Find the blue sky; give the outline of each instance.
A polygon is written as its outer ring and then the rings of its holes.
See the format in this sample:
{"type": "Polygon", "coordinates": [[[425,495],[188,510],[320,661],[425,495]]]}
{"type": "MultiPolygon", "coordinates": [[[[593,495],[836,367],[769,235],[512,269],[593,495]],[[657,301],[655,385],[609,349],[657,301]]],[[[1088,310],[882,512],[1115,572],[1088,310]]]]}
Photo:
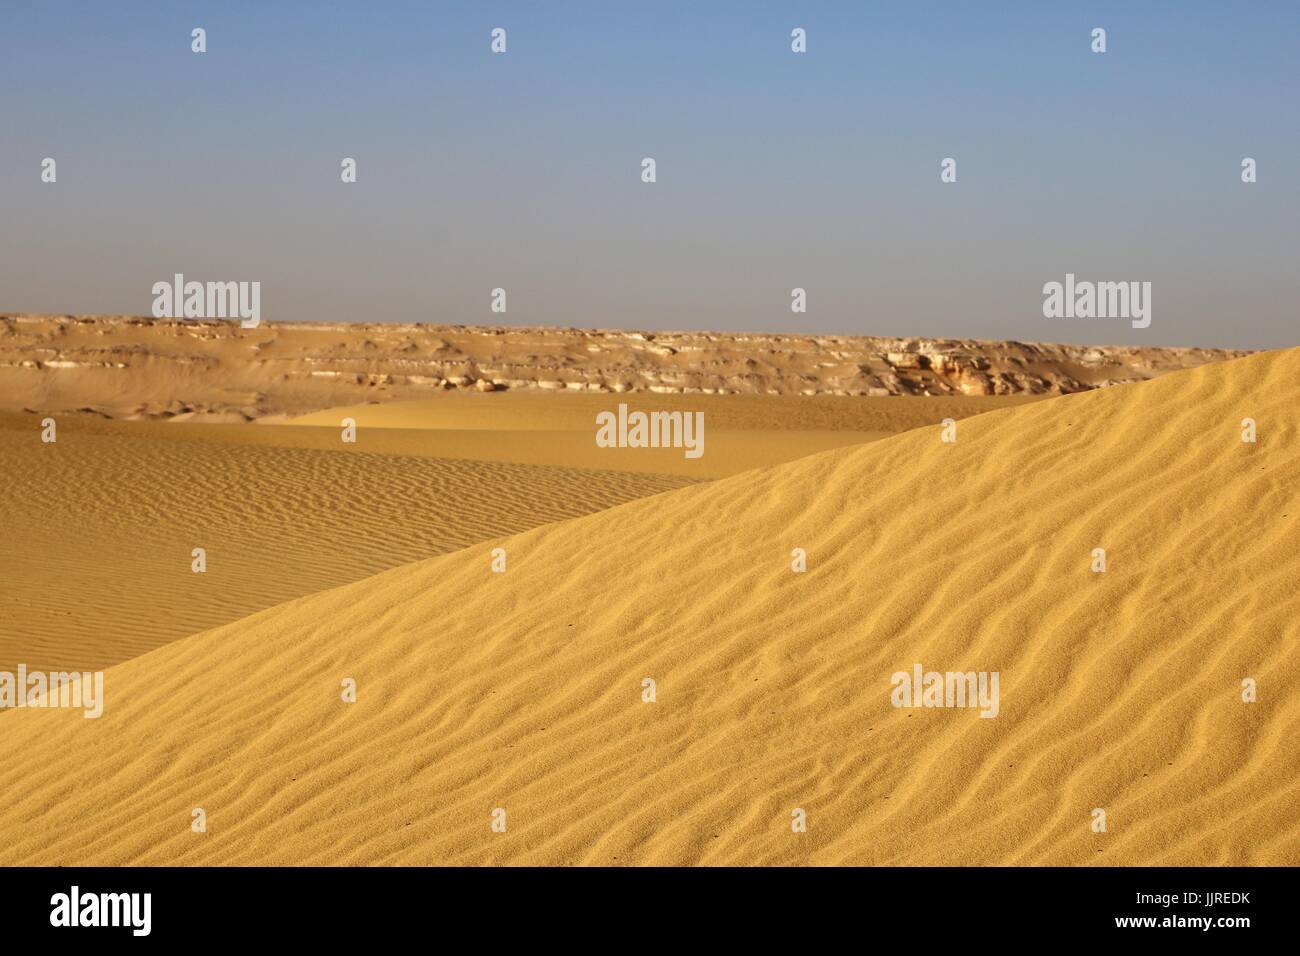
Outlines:
{"type": "Polygon", "coordinates": [[[1286,3],[426,3],[6,3],[0,10],[0,310],[148,313],[153,282],[172,277],[261,281],[264,318],[763,330],[1263,347],[1297,344],[1300,128],[1300,4],[1286,3]],[[1090,279],[1151,281],[1153,324],[1140,332],[1117,320],[1045,320],[1041,286],[1069,272],[1090,279]],[[808,314],[789,312],[792,287],[808,289],[808,314]],[[339,182],[342,157],[358,159],[358,183],[339,182]],[[509,313],[489,312],[492,288],[507,288],[509,313]],[[957,159],[958,183],[939,183],[939,161],[957,159]],[[1259,182],[1240,183],[1242,157],[1258,160],[1259,182]],[[507,29],[508,53],[490,53],[489,31],[507,29]],[[794,26],[808,30],[808,54],[789,51],[794,26]],[[658,183],[640,183],[640,160],[656,158],[658,183]],[[190,52],[192,27],[207,29],[208,53],[190,52]],[[1091,53],[1090,30],[1107,29],[1108,53],[1091,53]],[[58,183],[40,182],[40,161],[56,158],[58,183]]]}

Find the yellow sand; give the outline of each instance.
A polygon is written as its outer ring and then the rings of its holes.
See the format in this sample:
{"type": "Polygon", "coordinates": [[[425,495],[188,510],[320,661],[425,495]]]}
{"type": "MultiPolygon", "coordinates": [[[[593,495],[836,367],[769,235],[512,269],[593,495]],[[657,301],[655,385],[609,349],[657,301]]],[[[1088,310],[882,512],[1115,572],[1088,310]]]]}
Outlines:
{"type": "Polygon", "coordinates": [[[302,419],[310,426],[120,421],[56,413],[60,441],[41,443],[41,415],[0,414],[0,472],[8,493],[0,498],[0,578],[0,667],[100,668],[299,596],[361,579],[380,570],[709,478],[778,462],[1029,399],[1023,397],[886,399],[788,396],[627,396],[632,408],[706,410],[705,456],[687,460],[680,449],[601,449],[595,445],[595,411],[613,407],[610,396],[505,393],[441,395],[430,400],[327,410],[302,419]],[[343,443],[339,423],[347,416],[359,423],[356,443],[343,443]],[[193,547],[206,548],[208,567],[203,575],[190,570],[193,547]]]}
{"type": "Polygon", "coordinates": [[[294,426],[311,426],[335,442],[343,418],[356,422],[359,443],[385,448],[400,441],[425,443],[446,457],[653,473],[703,479],[721,477],[839,447],[864,443],[914,428],[1041,399],[1037,396],[918,397],[762,396],[739,395],[561,394],[513,392],[492,394],[451,393],[429,399],[348,406],[319,411],[291,419],[294,426]],[[621,403],[632,411],[704,413],[704,455],[692,459],[673,448],[601,448],[595,442],[597,413],[616,412],[621,403]]]}
{"type": "Polygon", "coordinates": [[[177,639],[303,595],[364,578],[383,569],[684,485],[688,480],[657,475],[435,458],[436,445],[412,439],[385,454],[342,443],[337,430],[97,421],[60,416],[57,443],[42,444],[40,417],[0,414],[0,471],[6,486],[0,501],[0,669],[12,670],[20,663],[43,668],[103,668],[177,639]],[[192,572],[193,548],[206,549],[206,573],[192,572]]]}
{"type": "Polygon", "coordinates": [[[382,573],[168,645],[108,671],[106,715],[26,710],[0,715],[0,863],[766,863],[1300,864],[1300,539],[1299,350],[1173,373],[1151,382],[1059,398],[961,421],[955,445],[930,427],[638,501],[382,573]],[[993,720],[962,709],[901,710],[890,706],[889,676],[920,661],[927,669],[1000,671],[1001,709],[993,720]],[[507,573],[490,571],[490,547],[509,553],[507,573]],[[790,550],[807,549],[808,572],[791,573],[790,550]],[[1258,420],[1258,443],[1240,441],[1240,421],[1258,420]],[[1107,549],[1109,571],[1089,571],[1093,548],[1107,549]],[[193,807],[207,811],[208,833],[190,832],[193,807]],[[356,678],[359,701],[341,702],[340,681],[356,678]],[[791,832],[791,809],[807,810],[808,832],[791,832]],[[1259,702],[1241,702],[1244,677],[1258,681],[1259,702]],[[657,702],[641,702],[644,677],[657,680],[657,702]],[[1107,833],[1090,829],[1093,808],[1106,810],[1107,833]],[[496,807],[507,810],[507,832],[490,828],[496,807]]]}

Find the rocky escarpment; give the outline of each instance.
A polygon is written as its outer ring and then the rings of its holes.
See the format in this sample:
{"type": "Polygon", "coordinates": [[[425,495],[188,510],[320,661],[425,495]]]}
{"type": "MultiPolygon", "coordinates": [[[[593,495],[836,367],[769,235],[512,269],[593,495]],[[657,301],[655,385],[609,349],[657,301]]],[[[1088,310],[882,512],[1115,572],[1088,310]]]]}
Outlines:
{"type": "Polygon", "coordinates": [[[438,390],[503,390],[867,396],[1060,394],[1149,379],[1168,371],[1244,355],[1242,351],[1193,348],[1096,347],[979,340],[704,332],[674,332],[392,324],[264,323],[256,329],[241,329],[236,321],[158,319],[128,316],[0,315],[0,410],[92,409],[104,414],[150,417],[222,415],[248,419],[368,400],[419,397],[438,390]]]}

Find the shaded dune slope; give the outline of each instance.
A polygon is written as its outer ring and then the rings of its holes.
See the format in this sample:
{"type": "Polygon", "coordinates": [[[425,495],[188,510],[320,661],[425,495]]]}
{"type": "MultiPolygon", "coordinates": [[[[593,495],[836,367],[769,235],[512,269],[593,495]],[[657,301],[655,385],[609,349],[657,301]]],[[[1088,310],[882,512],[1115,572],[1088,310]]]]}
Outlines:
{"type": "Polygon", "coordinates": [[[1300,350],[1276,352],[962,420],[956,444],[942,444],[937,426],[684,489],[399,568],[175,643],[109,670],[105,717],[31,709],[0,715],[0,863],[533,863],[1188,864],[1300,862],[1300,588],[1300,433],[1300,350]],[[928,669],[1001,672],[1000,715],[990,720],[964,709],[894,709],[890,675],[920,662],[928,669]],[[499,544],[509,552],[507,573],[491,573],[489,550],[499,544]],[[190,832],[191,807],[206,809],[209,833],[190,832]],[[358,702],[339,701],[342,678],[358,680],[358,702]],[[1257,443],[1239,440],[1243,417],[1259,421],[1257,443]],[[1241,702],[1242,678],[1258,680],[1259,702],[1241,702]],[[790,551],[807,549],[808,572],[791,573],[790,551]],[[1107,549],[1107,573],[1089,570],[1093,548],[1107,549]],[[794,807],[808,811],[808,832],[790,831],[794,807]],[[643,677],[657,680],[657,702],[641,702],[643,677]],[[1106,809],[1107,833],[1091,831],[1092,808],[1106,809]],[[507,832],[490,830],[495,807],[508,810],[507,832]]]}
{"type": "Polygon", "coordinates": [[[246,444],[241,439],[264,430],[249,426],[190,426],[211,431],[212,440],[190,439],[184,426],[63,422],[57,443],[41,444],[38,421],[12,415],[0,420],[0,472],[6,488],[0,499],[0,668],[31,667],[98,669],[311,592],[357,581],[382,570],[553,521],[569,518],[682,485],[683,479],[571,468],[246,444]],[[207,572],[192,573],[192,548],[206,549],[207,572]]]}

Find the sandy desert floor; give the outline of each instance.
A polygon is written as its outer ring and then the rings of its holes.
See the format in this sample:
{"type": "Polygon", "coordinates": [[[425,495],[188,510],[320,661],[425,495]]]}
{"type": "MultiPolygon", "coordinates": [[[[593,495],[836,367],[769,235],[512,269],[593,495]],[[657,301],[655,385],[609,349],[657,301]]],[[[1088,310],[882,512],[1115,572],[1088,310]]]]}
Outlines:
{"type": "Polygon", "coordinates": [[[125,660],[168,642],[314,591],[354,581],[386,568],[681,486],[690,480],[661,475],[494,461],[458,460],[406,449],[401,453],[370,451],[342,444],[333,428],[327,438],[315,429],[66,420],[54,445],[39,443],[39,419],[0,415],[0,466],[8,491],[0,500],[0,571],[6,583],[0,601],[0,669],[12,670],[20,662],[43,668],[97,669],[125,660]],[[206,572],[192,572],[192,549],[205,549],[206,572]]]}
{"type": "Polygon", "coordinates": [[[7,532],[0,540],[0,667],[102,669],[174,640],[309,593],[355,581],[390,567],[674,488],[834,447],[865,442],[947,417],[962,417],[1027,397],[937,398],[921,401],[789,396],[635,396],[636,408],[702,407],[707,415],[706,454],[688,460],[679,449],[599,449],[594,442],[594,417],[609,395],[446,394],[424,401],[326,410],[280,425],[104,420],[95,416],[57,415],[58,442],[40,443],[42,415],[0,414],[0,469],[10,493],[0,498],[0,518],[7,532]],[[191,570],[193,548],[204,548],[207,570],[199,575],[191,570]],[[357,421],[356,443],[342,442],[341,420],[357,421]]]}
{"type": "Polygon", "coordinates": [[[974,399],[836,397],[755,395],[751,405],[710,406],[709,452],[724,462],[692,474],[673,461],[594,459],[571,438],[590,407],[534,404],[616,396],[467,395],[315,412],[290,424],[217,425],[67,418],[56,445],[30,449],[40,416],[10,415],[0,436],[11,539],[41,548],[5,548],[5,658],[107,669],[104,716],[54,709],[0,712],[0,863],[81,864],[383,863],[1184,864],[1300,862],[1300,590],[1299,349],[1204,365],[1141,382],[997,407],[930,405],[974,399]],[[994,720],[964,709],[892,707],[889,676],[918,662],[928,669],[1000,672],[1002,703],[994,720]],[[210,572],[191,575],[189,547],[208,541],[210,572]],[[340,449],[338,419],[358,418],[358,445],[340,449]],[[943,443],[938,418],[958,418],[956,442],[943,443]],[[1259,422],[1256,443],[1240,440],[1245,417],[1259,422]],[[192,809],[204,808],[208,832],[191,832],[192,809]],[[791,832],[792,810],[807,811],[807,833],[791,832]],[[1258,701],[1242,702],[1244,678],[1258,682],[1258,701]],[[1109,556],[1104,574],[1089,567],[1098,546],[1109,556]],[[806,550],[807,571],[792,571],[793,549],[806,550]],[[1107,832],[1089,826],[1094,809],[1106,810],[1107,832]],[[492,549],[505,549],[507,570],[492,570],[492,549]],[[344,680],[356,680],[356,702],[340,699],[344,680]]]}

